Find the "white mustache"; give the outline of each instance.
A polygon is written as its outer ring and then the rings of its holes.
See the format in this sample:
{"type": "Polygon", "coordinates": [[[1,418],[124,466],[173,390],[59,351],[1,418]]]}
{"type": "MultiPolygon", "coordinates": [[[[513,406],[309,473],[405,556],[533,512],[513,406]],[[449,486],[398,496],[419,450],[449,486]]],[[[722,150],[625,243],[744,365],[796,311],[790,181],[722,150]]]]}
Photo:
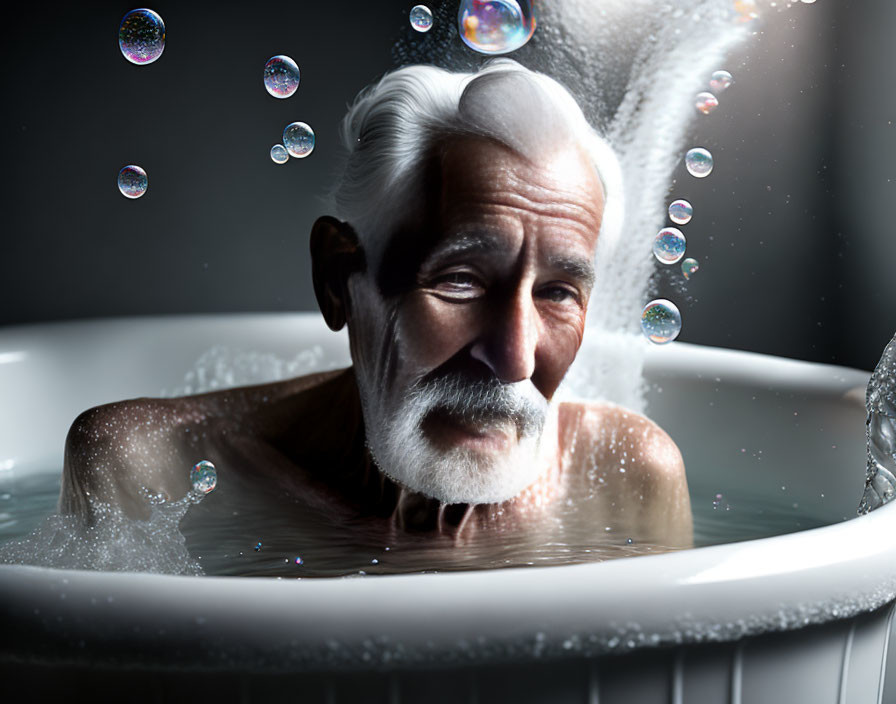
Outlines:
{"type": "Polygon", "coordinates": [[[511,421],[516,427],[521,438],[540,435],[545,423],[550,404],[529,380],[509,384],[501,382],[493,377],[486,379],[472,379],[455,372],[434,379],[417,381],[409,390],[409,400],[415,406],[423,410],[419,417],[421,421],[426,414],[433,411],[442,411],[467,423],[482,426],[511,421]]]}

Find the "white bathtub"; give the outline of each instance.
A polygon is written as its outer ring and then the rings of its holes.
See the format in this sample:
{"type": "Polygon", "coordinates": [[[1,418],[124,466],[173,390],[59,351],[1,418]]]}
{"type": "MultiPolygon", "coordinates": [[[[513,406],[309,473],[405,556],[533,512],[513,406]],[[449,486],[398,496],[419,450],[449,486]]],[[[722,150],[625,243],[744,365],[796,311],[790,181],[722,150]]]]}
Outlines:
{"type": "MultiPolygon", "coordinates": [[[[22,566],[0,566],[0,672],[6,693],[26,687],[34,697],[104,691],[133,702],[216,697],[217,701],[264,701],[285,695],[301,701],[464,702],[728,702],[742,704],[896,702],[896,653],[887,651],[896,591],[896,505],[890,504],[867,516],[787,535],[667,554],[572,566],[347,579],[278,580],[62,571],[22,566]]],[[[714,491],[775,496],[782,491],[805,513],[834,520],[854,515],[863,484],[865,372],[675,343],[648,353],[649,414],[672,435],[684,453],[694,504],[711,500],[714,491]]],[[[77,413],[94,404],[176,388],[199,356],[215,343],[292,358],[298,350],[318,343],[329,360],[348,362],[344,336],[328,333],[316,315],[276,315],[149,318],[68,323],[0,329],[0,482],[11,488],[27,473],[61,467],[64,434],[77,413]]]]}

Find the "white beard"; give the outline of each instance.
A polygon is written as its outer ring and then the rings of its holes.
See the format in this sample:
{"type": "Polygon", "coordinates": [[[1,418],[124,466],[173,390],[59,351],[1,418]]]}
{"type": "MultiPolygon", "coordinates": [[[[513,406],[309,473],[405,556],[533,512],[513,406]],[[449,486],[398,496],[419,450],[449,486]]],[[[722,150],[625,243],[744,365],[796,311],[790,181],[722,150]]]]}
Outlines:
{"type": "Polygon", "coordinates": [[[360,375],[358,379],[369,449],[378,466],[388,477],[409,489],[448,504],[461,503],[474,504],[503,502],[516,496],[536,481],[547,467],[546,451],[541,438],[553,436],[555,418],[547,401],[529,380],[512,384],[490,383],[485,390],[460,378],[440,379],[425,386],[415,386],[401,398],[397,409],[386,411],[382,388],[374,392],[360,375]],[[507,452],[486,453],[467,448],[442,449],[434,447],[422,431],[422,422],[432,410],[446,407],[481,427],[495,426],[510,429],[519,438],[507,452]]]}

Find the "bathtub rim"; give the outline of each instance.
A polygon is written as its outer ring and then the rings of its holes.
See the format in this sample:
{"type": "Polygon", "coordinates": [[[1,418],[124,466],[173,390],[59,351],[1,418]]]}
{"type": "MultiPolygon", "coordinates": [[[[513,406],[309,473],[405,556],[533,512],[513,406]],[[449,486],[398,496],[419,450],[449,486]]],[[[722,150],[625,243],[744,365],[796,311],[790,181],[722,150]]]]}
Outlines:
{"type": "Polygon", "coordinates": [[[837,524],[769,538],[589,564],[349,578],[280,579],[235,577],[196,577],[131,573],[103,573],[14,565],[0,565],[0,582],[7,632],[32,634],[0,647],[0,661],[82,663],[104,649],[123,666],[177,669],[183,665],[173,654],[212,643],[216,646],[193,658],[191,666],[215,671],[236,667],[250,671],[367,669],[436,664],[457,659],[460,644],[475,661],[559,658],[626,652],[646,647],[729,641],[771,631],[789,630],[853,617],[894,601],[896,549],[884,541],[859,541],[888,527],[896,518],[896,505],[890,504],[868,515],[837,524]],[[130,632],[128,645],[119,643],[122,632],[130,632]]]}

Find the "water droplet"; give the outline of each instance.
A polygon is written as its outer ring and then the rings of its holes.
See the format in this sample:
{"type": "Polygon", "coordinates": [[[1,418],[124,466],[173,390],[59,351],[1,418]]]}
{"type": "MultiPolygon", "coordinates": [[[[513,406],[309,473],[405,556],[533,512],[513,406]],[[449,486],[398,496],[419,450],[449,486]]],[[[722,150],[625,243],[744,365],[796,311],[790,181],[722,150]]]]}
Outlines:
{"type": "Polygon", "coordinates": [[[490,55],[509,53],[525,45],[533,35],[536,27],[536,19],[532,2],[528,0],[463,0],[460,4],[458,16],[459,33],[465,44],[477,52],[490,55]]]}
{"type": "Polygon", "coordinates": [[[194,490],[201,494],[207,494],[215,489],[217,481],[217,476],[215,466],[209,461],[203,460],[193,466],[190,473],[190,479],[194,490]]]}
{"type": "Polygon", "coordinates": [[[413,29],[419,32],[427,32],[433,27],[433,16],[431,11],[426,5],[416,5],[411,10],[409,16],[410,23],[413,29]]]}
{"type": "Polygon", "coordinates": [[[712,503],[713,510],[728,510],[728,506],[727,501],[722,493],[717,493],[714,497],[712,503]]]}
{"type": "Polygon", "coordinates": [[[711,76],[709,84],[713,91],[719,93],[727,89],[733,82],[732,74],[724,70],[716,70],[711,76]]]}
{"type": "Polygon", "coordinates": [[[634,542],[632,538],[627,538],[625,543],[630,545],[634,542]]]}
{"type": "Polygon", "coordinates": [[[294,94],[299,86],[300,80],[300,71],[295,61],[290,57],[283,55],[278,55],[270,58],[265,65],[263,75],[264,84],[267,91],[271,96],[281,99],[288,98],[294,94]]]}
{"type": "Polygon", "coordinates": [[[120,49],[125,58],[132,63],[139,65],[149,64],[157,60],[161,55],[165,46],[165,26],[161,17],[154,11],[144,8],[130,11],[123,17],[119,30],[119,43],[120,49]]]}
{"type": "Polygon", "coordinates": [[[297,158],[302,158],[306,157],[313,151],[315,143],[315,138],[314,133],[310,126],[302,122],[293,122],[284,129],[283,136],[283,144],[290,155],[297,158]]]}
{"type": "Polygon", "coordinates": [[[667,227],[659,231],[655,238],[653,246],[653,252],[657,260],[664,264],[674,264],[681,260],[684,255],[686,247],[686,239],[682,232],[676,228],[672,227],[667,227]]]}
{"type": "Polygon", "coordinates": [[[688,171],[691,175],[697,178],[703,178],[709,175],[713,169],[713,157],[709,151],[701,147],[689,149],[686,155],[685,160],[685,164],[688,171]]]}
{"type": "Polygon", "coordinates": [[[641,326],[643,334],[651,341],[657,344],[665,344],[675,339],[681,331],[681,317],[680,312],[676,305],[667,299],[656,299],[647,304],[644,308],[641,317],[641,326]]]}
{"type": "Polygon", "coordinates": [[[126,197],[132,199],[138,198],[145,194],[148,186],[148,182],[146,173],[141,167],[134,165],[128,165],[121,169],[118,176],[118,187],[121,193],[126,197]]]}
{"type": "Polygon", "coordinates": [[[686,224],[692,219],[693,213],[693,206],[686,200],[681,199],[673,201],[669,206],[668,211],[670,219],[677,224],[686,224]]]}
{"type": "Polygon", "coordinates": [[[681,267],[682,273],[687,280],[695,273],[699,270],[699,263],[694,258],[688,258],[682,261],[681,267]]]}
{"type": "Polygon", "coordinates": [[[374,565],[378,564],[379,560],[377,558],[373,558],[372,560],[371,558],[371,564],[375,564],[374,565]]]}
{"type": "Polygon", "coordinates": [[[270,151],[270,156],[273,162],[277,164],[283,164],[287,162],[289,158],[289,155],[286,149],[283,145],[277,144],[272,147],[270,151]]]}
{"type": "Polygon", "coordinates": [[[719,103],[718,99],[711,92],[699,92],[695,99],[695,106],[697,110],[706,115],[710,114],[714,110],[718,107],[719,103]]]}
{"type": "Polygon", "coordinates": [[[303,559],[301,556],[297,556],[294,561],[296,565],[302,565],[303,563],[303,559]]]}

